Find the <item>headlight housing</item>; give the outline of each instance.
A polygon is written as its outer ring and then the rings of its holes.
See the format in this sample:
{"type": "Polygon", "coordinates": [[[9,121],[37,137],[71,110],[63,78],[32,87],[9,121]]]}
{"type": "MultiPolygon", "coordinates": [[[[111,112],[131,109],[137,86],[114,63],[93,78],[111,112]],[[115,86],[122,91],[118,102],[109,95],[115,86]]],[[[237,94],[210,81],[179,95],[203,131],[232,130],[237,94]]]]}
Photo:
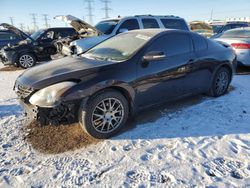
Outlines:
{"type": "Polygon", "coordinates": [[[49,86],[40,90],[33,94],[29,100],[29,102],[33,105],[41,107],[50,108],[54,107],[57,105],[62,94],[75,85],[77,84],[74,82],[66,81],[68,82],[63,82],[49,86]]]}

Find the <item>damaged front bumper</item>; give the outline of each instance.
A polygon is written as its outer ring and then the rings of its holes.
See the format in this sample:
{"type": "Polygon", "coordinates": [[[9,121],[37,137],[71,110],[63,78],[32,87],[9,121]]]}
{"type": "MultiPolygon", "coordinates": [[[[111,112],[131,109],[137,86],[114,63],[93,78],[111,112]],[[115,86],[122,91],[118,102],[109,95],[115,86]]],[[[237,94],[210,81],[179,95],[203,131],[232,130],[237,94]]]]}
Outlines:
{"type": "Polygon", "coordinates": [[[42,108],[29,104],[26,103],[22,100],[20,100],[20,104],[24,110],[24,114],[26,118],[26,122],[29,123],[36,121],[41,125],[53,125],[68,124],[75,123],[79,120],[78,119],[79,102],[63,103],[53,108],[42,108]]]}
{"type": "Polygon", "coordinates": [[[37,120],[38,110],[38,108],[37,107],[32,105],[26,104],[23,100],[19,99],[19,102],[24,112],[24,114],[26,118],[26,120],[25,118],[27,124],[33,123],[32,122],[37,120]]]}
{"type": "Polygon", "coordinates": [[[17,54],[15,51],[11,50],[6,50],[3,48],[0,52],[0,61],[5,65],[12,65],[16,64],[17,54]]]}

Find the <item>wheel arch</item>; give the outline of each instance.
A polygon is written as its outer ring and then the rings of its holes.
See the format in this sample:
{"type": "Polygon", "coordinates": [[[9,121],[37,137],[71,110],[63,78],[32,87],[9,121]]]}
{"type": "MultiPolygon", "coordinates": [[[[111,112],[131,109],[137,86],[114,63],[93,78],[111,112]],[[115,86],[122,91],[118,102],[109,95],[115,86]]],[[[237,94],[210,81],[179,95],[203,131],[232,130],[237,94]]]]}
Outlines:
{"type": "Polygon", "coordinates": [[[135,90],[127,83],[119,81],[113,81],[107,81],[98,83],[93,86],[89,87],[86,86],[84,89],[80,89],[82,87],[78,85],[70,89],[65,93],[64,93],[63,97],[65,101],[76,100],[74,99],[80,98],[85,99],[86,103],[99,93],[103,92],[106,90],[113,90],[118,92],[122,94],[127,100],[129,105],[130,113],[132,113],[133,114],[136,110],[136,106],[134,102],[135,100],[135,90]]]}
{"type": "Polygon", "coordinates": [[[229,70],[230,74],[230,83],[232,80],[234,71],[233,70],[232,66],[228,65],[230,64],[225,63],[223,64],[222,64],[216,68],[213,74],[213,78],[214,76],[219,69],[221,68],[225,68],[229,70]]]}
{"type": "Polygon", "coordinates": [[[38,58],[35,52],[29,49],[25,49],[18,52],[17,61],[19,59],[22,54],[28,53],[33,55],[36,59],[37,62],[37,58],[38,58]]]}
{"type": "Polygon", "coordinates": [[[215,67],[212,73],[210,81],[208,87],[209,85],[208,90],[212,87],[212,86],[215,76],[218,70],[223,67],[228,69],[229,70],[231,75],[230,78],[230,83],[232,80],[234,71],[233,70],[232,66],[229,65],[231,64],[226,63],[222,63],[224,64],[221,64],[215,67]]]}
{"type": "Polygon", "coordinates": [[[90,99],[91,101],[91,97],[94,96],[98,95],[99,93],[104,92],[110,90],[116,91],[123,95],[126,99],[128,103],[129,107],[129,112],[130,114],[134,114],[135,110],[135,108],[134,101],[135,95],[133,91],[128,91],[131,90],[126,87],[119,85],[110,85],[112,86],[108,86],[96,91],[88,98],[87,103],[90,99]]]}

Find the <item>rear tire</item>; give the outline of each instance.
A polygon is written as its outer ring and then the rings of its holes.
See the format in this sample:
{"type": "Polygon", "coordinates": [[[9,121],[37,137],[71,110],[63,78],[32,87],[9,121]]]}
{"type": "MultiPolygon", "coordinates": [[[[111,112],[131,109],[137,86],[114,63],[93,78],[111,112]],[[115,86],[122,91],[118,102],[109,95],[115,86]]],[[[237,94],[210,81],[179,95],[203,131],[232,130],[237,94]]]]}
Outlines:
{"type": "Polygon", "coordinates": [[[108,89],[98,93],[89,99],[89,101],[86,105],[82,104],[80,108],[79,115],[79,121],[84,131],[91,136],[98,139],[105,139],[111,137],[117,133],[124,125],[128,119],[129,111],[128,101],[121,93],[111,89],[108,89]]]}
{"type": "Polygon", "coordinates": [[[218,97],[224,95],[228,90],[229,85],[231,80],[231,76],[232,76],[230,72],[227,68],[223,67],[221,67],[216,73],[213,79],[213,81],[210,89],[208,94],[213,97],[218,97]]]}
{"type": "Polygon", "coordinates": [[[35,56],[31,53],[23,53],[18,57],[17,64],[17,65],[25,69],[32,67],[36,64],[36,60],[35,56]]]}

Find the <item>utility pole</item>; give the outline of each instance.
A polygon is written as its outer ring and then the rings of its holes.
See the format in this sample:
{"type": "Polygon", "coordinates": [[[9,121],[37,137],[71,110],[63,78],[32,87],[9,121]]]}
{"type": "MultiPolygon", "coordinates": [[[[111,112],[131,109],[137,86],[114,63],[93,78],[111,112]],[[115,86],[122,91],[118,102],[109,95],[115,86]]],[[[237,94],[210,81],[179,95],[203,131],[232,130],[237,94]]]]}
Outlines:
{"type": "Polygon", "coordinates": [[[20,28],[23,32],[24,30],[24,24],[22,23],[20,23],[20,28]]]}
{"type": "Polygon", "coordinates": [[[93,15],[94,17],[93,12],[93,7],[92,6],[93,0],[86,0],[84,1],[88,4],[87,5],[86,9],[88,10],[88,14],[87,15],[89,19],[89,23],[92,24],[93,24],[93,15]]]}
{"type": "Polygon", "coordinates": [[[111,1],[109,0],[99,0],[104,3],[104,7],[101,9],[105,11],[105,18],[104,16],[105,20],[107,18],[109,18],[109,11],[113,10],[109,7],[109,3],[111,3],[111,1]]]}
{"type": "Polygon", "coordinates": [[[11,25],[14,25],[14,17],[9,17],[11,25]]]}
{"type": "Polygon", "coordinates": [[[49,28],[50,26],[48,23],[49,19],[48,18],[48,14],[43,14],[41,15],[45,18],[43,19],[45,23],[46,24],[44,24],[46,28],[49,28]]]}
{"type": "Polygon", "coordinates": [[[37,20],[36,16],[38,15],[34,13],[32,13],[30,14],[32,18],[32,22],[34,29],[35,32],[38,28],[37,23],[36,19],[37,20]]]}

